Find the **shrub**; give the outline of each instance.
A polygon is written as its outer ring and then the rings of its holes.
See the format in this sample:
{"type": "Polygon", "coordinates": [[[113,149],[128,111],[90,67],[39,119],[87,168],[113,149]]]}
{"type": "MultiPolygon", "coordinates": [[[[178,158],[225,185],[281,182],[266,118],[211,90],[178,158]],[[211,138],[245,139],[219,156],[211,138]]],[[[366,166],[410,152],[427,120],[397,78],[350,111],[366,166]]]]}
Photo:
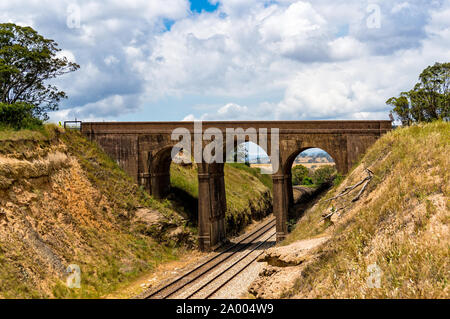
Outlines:
{"type": "Polygon", "coordinates": [[[315,170],[312,177],[314,184],[319,185],[320,185],[331,180],[336,173],[336,169],[334,167],[330,166],[324,166],[315,170]]]}
{"type": "Polygon", "coordinates": [[[304,177],[302,181],[301,185],[313,185],[314,183],[312,179],[313,178],[308,177],[304,177]]]}
{"type": "Polygon", "coordinates": [[[304,184],[304,181],[307,176],[308,178],[310,174],[309,169],[302,165],[297,165],[293,167],[292,166],[291,172],[292,170],[292,183],[293,185],[297,185],[304,184]]]}
{"type": "Polygon", "coordinates": [[[42,125],[42,121],[34,116],[35,107],[30,104],[22,102],[12,104],[0,103],[0,124],[3,126],[11,127],[15,129],[30,128],[34,128],[42,125]]]}

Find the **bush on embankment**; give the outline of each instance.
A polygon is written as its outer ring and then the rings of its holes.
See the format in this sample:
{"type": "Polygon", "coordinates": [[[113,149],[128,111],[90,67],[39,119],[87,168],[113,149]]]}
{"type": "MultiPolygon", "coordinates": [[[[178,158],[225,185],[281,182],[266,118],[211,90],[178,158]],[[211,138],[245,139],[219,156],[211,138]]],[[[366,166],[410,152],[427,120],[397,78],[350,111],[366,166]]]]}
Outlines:
{"type": "Polygon", "coordinates": [[[30,104],[22,102],[18,102],[13,104],[1,103],[0,101],[0,126],[5,128],[6,127],[12,128],[17,130],[22,129],[32,129],[39,128],[43,122],[38,118],[34,115],[35,107],[30,104]]]}

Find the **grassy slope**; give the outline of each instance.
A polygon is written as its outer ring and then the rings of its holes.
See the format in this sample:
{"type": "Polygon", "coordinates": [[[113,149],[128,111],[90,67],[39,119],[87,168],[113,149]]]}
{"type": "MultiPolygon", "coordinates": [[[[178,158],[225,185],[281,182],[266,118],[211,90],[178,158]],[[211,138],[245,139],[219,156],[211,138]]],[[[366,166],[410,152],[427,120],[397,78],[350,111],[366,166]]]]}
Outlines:
{"type": "Polygon", "coordinates": [[[341,216],[335,220],[335,224],[320,222],[321,215],[329,209],[330,202],[316,204],[298,223],[297,227],[287,239],[284,244],[316,236],[331,235],[331,240],[316,251],[319,257],[310,263],[287,296],[299,298],[337,298],[449,298],[450,246],[449,215],[450,167],[450,123],[437,122],[395,130],[385,135],[371,147],[361,162],[340,185],[336,186],[327,194],[327,198],[334,196],[346,186],[354,184],[365,177],[364,168],[370,168],[374,173],[374,178],[362,198],[356,203],[349,202],[359,190],[333,204],[336,208],[350,204],[341,216]],[[368,277],[367,266],[375,263],[382,269],[381,288],[367,288],[366,281],[368,277]]]}
{"type": "MultiPolygon", "coordinates": [[[[271,179],[270,175],[260,174],[259,169],[254,169],[239,163],[233,163],[231,164],[225,164],[224,175],[225,173],[225,183],[227,202],[226,224],[228,233],[236,234],[240,231],[254,219],[259,219],[271,212],[271,179]]],[[[198,186],[197,171],[195,167],[184,167],[177,165],[171,165],[171,185],[183,190],[194,198],[198,198],[198,186]]]]}
{"type": "Polygon", "coordinates": [[[51,129],[46,129],[46,127],[42,127],[41,129],[35,130],[26,129],[20,130],[15,130],[11,128],[0,126],[0,141],[16,141],[21,140],[40,141],[47,140],[55,132],[51,129]]]}
{"type": "Polygon", "coordinates": [[[31,161],[40,160],[53,151],[62,152],[69,160],[47,173],[41,168],[43,176],[36,179],[26,179],[18,173],[12,185],[14,192],[9,187],[12,174],[17,170],[3,159],[0,177],[7,182],[1,185],[0,194],[1,208],[8,211],[1,221],[0,252],[0,298],[35,297],[98,297],[115,289],[145,272],[151,271],[159,263],[175,259],[183,249],[169,244],[160,244],[147,234],[140,232],[133,220],[133,214],[137,207],[147,207],[157,210],[170,220],[176,217],[176,213],[169,208],[167,204],[155,201],[133,183],[129,177],[101,150],[75,132],[61,134],[58,129],[50,126],[39,132],[21,131],[15,132],[2,132],[0,142],[0,154],[24,161],[20,165],[31,168],[31,174],[38,174],[31,161]],[[61,269],[57,270],[48,262],[48,258],[65,268],[72,263],[78,264],[82,271],[82,289],[67,289],[61,269]]]}
{"type": "MultiPolygon", "coordinates": [[[[156,202],[140,188],[102,151],[93,143],[88,141],[77,132],[63,132],[53,126],[47,126],[38,131],[26,130],[18,131],[0,129],[0,251],[0,298],[54,297],[59,298],[75,297],[90,298],[100,297],[125,285],[144,273],[152,271],[159,263],[176,259],[186,250],[166,241],[161,244],[161,238],[133,220],[135,210],[142,206],[160,212],[169,222],[183,224],[171,201],[156,202]],[[74,263],[81,267],[82,274],[81,289],[68,289],[65,285],[65,278],[60,269],[74,263]],[[44,166],[33,161],[45,161],[49,155],[54,157],[55,152],[60,154],[58,164],[44,166]],[[35,178],[29,179],[23,174],[27,169],[35,178]],[[59,270],[54,268],[48,258],[60,265],[59,270]],[[10,157],[16,162],[8,163],[10,157]]],[[[244,167],[240,169],[227,167],[226,171],[230,208],[228,218],[240,226],[256,211],[265,212],[270,204],[268,189],[255,176],[268,183],[267,177],[262,177],[244,167]],[[260,201],[260,195],[267,196],[266,201],[260,201]],[[243,182],[247,178],[251,180],[243,182]]],[[[196,197],[196,173],[186,171],[175,175],[176,182],[196,197]]]]}

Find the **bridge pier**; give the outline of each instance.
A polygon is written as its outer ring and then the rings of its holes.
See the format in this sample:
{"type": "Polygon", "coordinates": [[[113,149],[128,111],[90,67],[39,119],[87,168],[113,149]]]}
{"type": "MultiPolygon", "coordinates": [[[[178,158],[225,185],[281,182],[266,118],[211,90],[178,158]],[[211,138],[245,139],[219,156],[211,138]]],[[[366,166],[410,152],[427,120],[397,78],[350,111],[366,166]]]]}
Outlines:
{"type": "Polygon", "coordinates": [[[292,207],[294,201],[293,197],[292,178],[291,170],[289,170],[289,173],[284,176],[285,188],[285,192],[287,208],[289,210],[290,207],[292,207]]]}
{"type": "Polygon", "coordinates": [[[150,174],[150,186],[151,190],[150,194],[155,198],[157,199],[161,199],[165,197],[169,194],[170,190],[170,172],[154,172],[150,174]]]}
{"type": "Polygon", "coordinates": [[[224,164],[198,164],[198,179],[199,185],[198,208],[199,248],[204,251],[208,251],[212,250],[221,244],[226,238],[225,220],[226,206],[226,201],[224,175],[224,164]]]}
{"type": "Polygon", "coordinates": [[[285,239],[287,235],[288,231],[287,226],[288,199],[286,183],[286,179],[287,179],[285,175],[279,174],[281,175],[272,175],[273,187],[273,212],[276,218],[276,241],[279,242],[285,239]]]}

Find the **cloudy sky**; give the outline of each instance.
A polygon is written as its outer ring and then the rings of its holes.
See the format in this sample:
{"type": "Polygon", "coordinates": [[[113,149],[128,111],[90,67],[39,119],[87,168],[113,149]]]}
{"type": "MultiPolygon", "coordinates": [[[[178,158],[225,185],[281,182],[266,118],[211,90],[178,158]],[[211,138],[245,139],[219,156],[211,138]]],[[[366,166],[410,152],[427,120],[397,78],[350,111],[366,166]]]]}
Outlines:
{"type": "Polygon", "coordinates": [[[53,121],[77,118],[82,120],[147,121],[203,119],[208,120],[235,120],[388,119],[389,107],[384,104],[387,99],[413,87],[421,70],[437,61],[450,61],[450,0],[385,1],[321,0],[310,1],[280,0],[79,0],[1,0],[0,5],[0,21],[32,26],[41,34],[58,42],[65,56],[81,65],[81,69],[57,81],[57,85],[68,93],[69,99],[61,103],[59,111],[50,115],[53,121]]]}

